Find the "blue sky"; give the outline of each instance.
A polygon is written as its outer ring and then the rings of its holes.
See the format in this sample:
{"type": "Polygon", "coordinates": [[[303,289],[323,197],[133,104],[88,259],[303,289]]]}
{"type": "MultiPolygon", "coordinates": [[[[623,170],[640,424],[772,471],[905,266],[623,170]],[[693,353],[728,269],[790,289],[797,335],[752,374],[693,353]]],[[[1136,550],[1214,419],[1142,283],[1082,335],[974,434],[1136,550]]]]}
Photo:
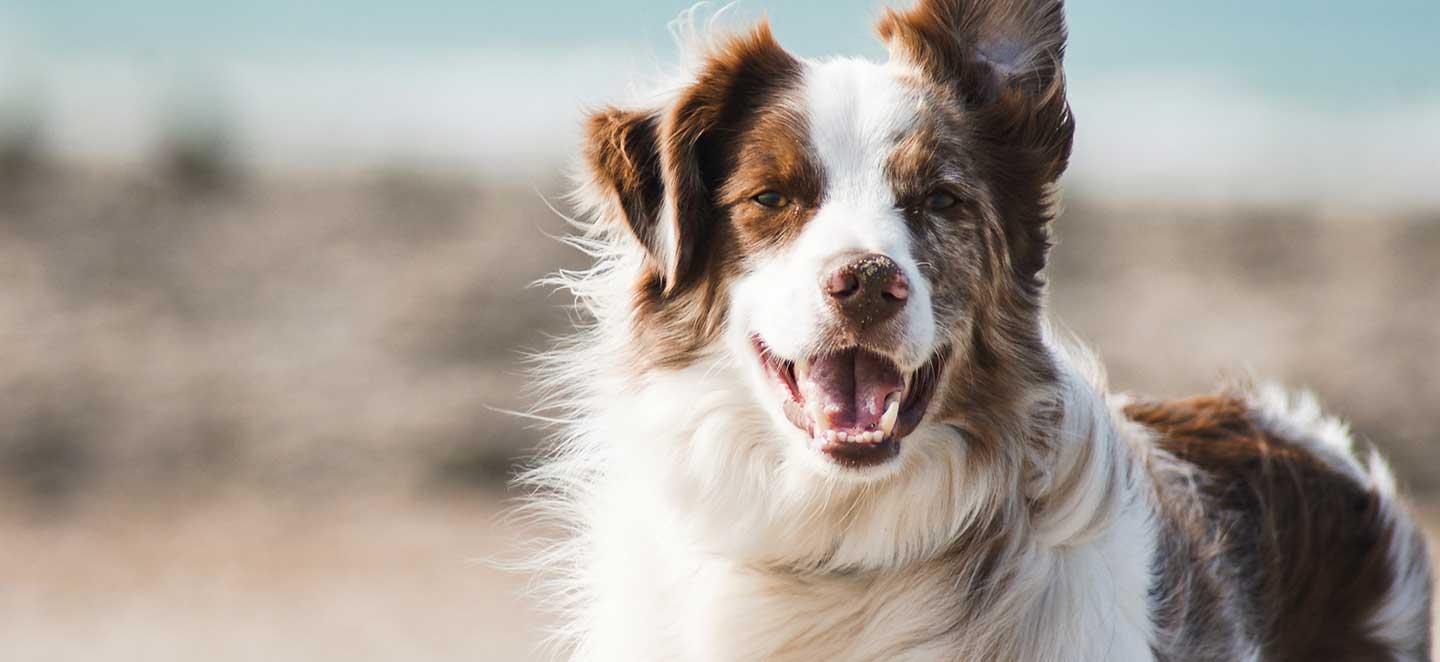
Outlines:
{"type": "MultiPolygon", "coordinates": [[[[506,175],[549,171],[572,150],[584,109],[623,98],[627,82],[652,76],[673,54],[666,26],[690,1],[558,2],[511,0],[401,2],[373,0],[205,2],[178,0],[0,0],[0,122],[7,107],[40,108],[56,151],[75,158],[135,162],[156,142],[168,113],[187,95],[224,114],[250,157],[261,164],[336,169],[396,160],[424,161],[506,175]]],[[[1081,125],[1071,183],[1095,192],[1126,196],[1185,195],[1290,200],[1342,195],[1369,203],[1440,204],[1433,180],[1440,143],[1440,0],[1208,0],[1071,0],[1070,89],[1081,125]]],[[[883,58],[870,27],[882,4],[873,0],[744,0],[736,11],[741,17],[769,16],[783,44],[800,55],[856,54],[883,58]]]]}
{"type": "MultiPolygon", "coordinates": [[[[0,14],[18,22],[29,39],[47,52],[105,54],[154,58],[207,58],[262,53],[280,56],[354,52],[403,54],[459,52],[481,49],[604,49],[666,52],[665,22],[692,3],[658,0],[607,2],[433,0],[407,3],[377,0],[256,0],[222,3],[179,0],[2,0],[0,14]]],[[[1181,68],[1222,74],[1238,83],[1338,108],[1354,103],[1402,101],[1440,93],[1440,2],[1429,0],[1280,0],[1199,2],[1184,0],[1081,0],[1068,4],[1072,31],[1071,72],[1082,77],[1135,69],[1181,68]]],[[[878,53],[870,33],[870,20],[881,4],[870,0],[833,0],[825,3],[776,0],[749,0],[738,5],[744,13],[769,15],[786,45],[803,54],[878,53]]]]}

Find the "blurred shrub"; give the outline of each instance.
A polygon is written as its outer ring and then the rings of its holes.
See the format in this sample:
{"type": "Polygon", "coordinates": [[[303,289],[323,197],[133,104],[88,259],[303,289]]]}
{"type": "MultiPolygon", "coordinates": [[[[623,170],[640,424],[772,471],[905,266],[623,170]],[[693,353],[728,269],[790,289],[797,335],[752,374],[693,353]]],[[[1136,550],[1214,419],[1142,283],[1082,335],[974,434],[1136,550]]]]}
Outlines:
{"type": "Polygon", "coordinates": [[[179,88],[169,97],[159,152],[159,163],[162,174],[176,185],[198,193],[220,192],[234,188],[242,174],[237,152],[238,143],[233,124],[229,120],[223,96],[208,82],[192,82],[179,88]]]}
{"type": "Polygon", "coordinates": [[[20,107],[0,108],[0,192],[11,191],[35,182],[45,175],[49,170],[47,162],[44,125],[41,113],[20,107]]]}
{"type": "MultiPolygon", "coordinates": [[[[373,492],[386,487],[429,490],[500,486],[544,434],[527,421],[500,411],[528,409],[521,349],[542,349],[571,326],[565,295],[527,286],[550,270],[583,266],[585,258],[552,238],[569,230],[532,188],[496,186],[410,167],[350,178],[254,181],[242,195],[217,195],[238,177],[225,131],[201,131],[176,145],[166,182],[135,172],[54,176],[29,189],[26,204],[0,207],[0,491],[55,505],[111,490],[188,494],[234,486],[271,493],[373,492]]],[[[1440,279],[1440,217],[1323,220],[1303,211],[1087,207],[1081,199],[1059,220],[1060,243],[1051,273],[1058,317],[1099,349],[1117,388],[1164,396],[1210,390],[1227,371],[1245,370],[1318,390],[1329,406],[1394,456],[1402,477],[1418,488],[1440,487],[1439,413],[1426,404],[1440,401],[1440,301],[1431,290],[1440,279]]]]}

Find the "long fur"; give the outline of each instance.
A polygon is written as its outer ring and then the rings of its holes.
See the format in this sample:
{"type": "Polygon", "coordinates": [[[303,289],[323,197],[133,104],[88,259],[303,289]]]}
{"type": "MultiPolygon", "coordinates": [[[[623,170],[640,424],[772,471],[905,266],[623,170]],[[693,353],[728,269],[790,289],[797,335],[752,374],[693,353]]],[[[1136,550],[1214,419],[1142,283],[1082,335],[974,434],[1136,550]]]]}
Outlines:
{"type": "Polygon", "coordinates": [[[576,331],[535,360],[536,418],[556,427],[554,441],[520,481],[531,497],[518,514],[558,534],[529,555],[544,601],[557,614],[552,653],[576,660],[1291,660],[1321,649],[1343,659],[1428,660],[1429,567],[1423,539],[1396,496],[1393,477],[1378,456],[1357,457],[1348,430],[1306,396],[1295,399],[1268,385],[1168,404],[1111,394],[1095,357],[1053,331],[1043,307],[1043,269],[1055,181],[1064,169],[1074,125],[1063,95],[1063,19],[1054,0],[922,0],[919,8],[880,20],[893,60],[884,66],[855,60],[800,61],[782,51],[765,25],[736,38],[702,38],[682,77],[636,109],[597,112],[573,204],[579,211],[571,244],[594,260],[591,268],[558,273],[544,282],[574,296],[576,331]],[[899,363],[920,365],[929,352],[953,353],[924,424],[904,439],[905,451],[880,470],[847,473],[819,458],[765,401],[749,334],[764,331],[776,357],[821,353],[830,313],[806,309],[822,258],[859,247],[888,254],[913,284],[910,307],[888,338],[899,363]],[[945,174],[972,204],[930,224],[900,216],[902,191],[926,186],[925,164],[941,156],[968,165],[945,174]],[[817,210],[773,212],[746,206],[750,182],[775,179],[778,162],[801,183],[833,187],[817,210]],[[924,138],[918,150],[894,139],[908,131],[924,138]],[[1309,550],[1337,544],[1333,559],[1309,550]]]}

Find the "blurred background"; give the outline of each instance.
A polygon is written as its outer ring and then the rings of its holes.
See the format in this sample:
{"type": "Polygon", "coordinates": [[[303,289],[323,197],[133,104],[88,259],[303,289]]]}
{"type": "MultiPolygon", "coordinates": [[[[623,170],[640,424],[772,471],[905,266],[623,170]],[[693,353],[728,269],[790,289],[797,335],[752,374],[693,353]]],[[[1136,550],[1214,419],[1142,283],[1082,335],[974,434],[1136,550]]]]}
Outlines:
{"type": "MultiPolygon", "coordinates": [[[[6,660],[532,660],[545,620],[524,596],[526,579],[494,568],[534,531],[497,517],[510,497],[505,480],[544,434],[503,410],[525,408],[523,355],[570,325],[564,297],[528,283],[582,258],[560,244],[565,177],[585,109],[628,99],[676,59],[666,26],[689,2],[340,1],[0,0],[0,646],[6,660]]],[[[1073,331],[1099,348],[1117,388],[1165,397],[1210,390],[1221,380],[1253,373],[1310,388],[1392,458],[1428,523],[1440,516],[1440,268],[1440,5],[1431,0],[1214,2],[1074,1],[1068,65],[1079,131],[1052,273],[1054,310],[1073,331]]],[[[798,55],[883,54],[870,32],[878,1],[799,2],[748,0],[732,11],[742,18],[768,14],[780,39],[798,55]]]]}

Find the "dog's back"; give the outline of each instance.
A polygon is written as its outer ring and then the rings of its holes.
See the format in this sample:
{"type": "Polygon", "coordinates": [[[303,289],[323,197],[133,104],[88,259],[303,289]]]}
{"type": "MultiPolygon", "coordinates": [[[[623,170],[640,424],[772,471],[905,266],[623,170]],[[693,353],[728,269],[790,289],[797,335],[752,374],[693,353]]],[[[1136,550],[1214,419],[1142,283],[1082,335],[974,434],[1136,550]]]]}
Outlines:
{"type": "Polygon", "coordinates": [[[1157,448],[1169,457],[1155,464],[1163,524],[1160,584],[1173,593],[1157,600],[1160,631],[1174,633],[1173,650],[1193,654],[1206,648],[1206,638],[1239,636],[1258,644],[1261,660],[1429,660],[1429,570],[1424,541],[1395,500],[1392,477],[1379,457],[1357,460],[1343,424],[1321,417],[1313,400],[1305,397],[1292,407],[1276,389],[1268,397],[1219,396],[1130,404],[1124,413],[1157,433],[1157,448]]]}

